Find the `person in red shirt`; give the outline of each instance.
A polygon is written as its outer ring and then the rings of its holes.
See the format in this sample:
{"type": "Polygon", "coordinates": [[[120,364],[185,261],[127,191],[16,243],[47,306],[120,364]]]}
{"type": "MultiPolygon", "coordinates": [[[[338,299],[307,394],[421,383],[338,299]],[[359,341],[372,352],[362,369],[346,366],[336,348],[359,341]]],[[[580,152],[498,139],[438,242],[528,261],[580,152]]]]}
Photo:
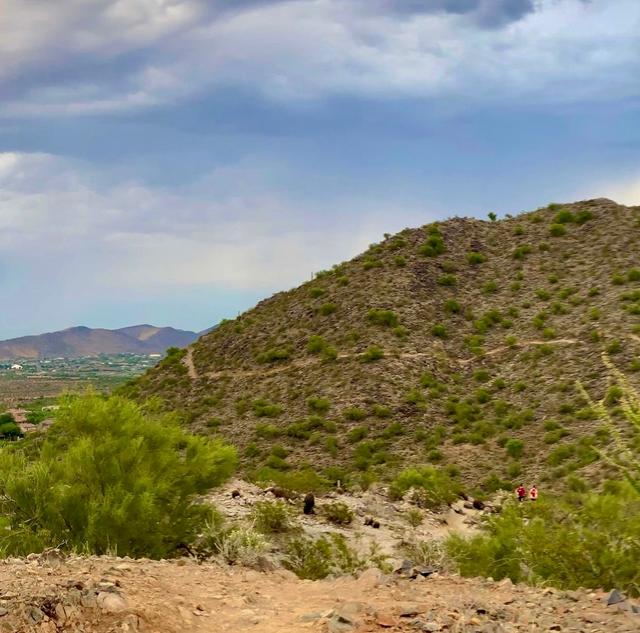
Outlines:
{"type": "Polygon", "coordinates": [[[530,490],[529,495],[529,499],[532,501],[536,501],[538,497],[538,493],[537,488],[534,484],[530,490]]]}
{"type": "Polygon", "coordinates": [[[526,489],[522,483],[517,489],[516,492],[519,501],[522,502],[526,499],[527,493],[526,489]]]}

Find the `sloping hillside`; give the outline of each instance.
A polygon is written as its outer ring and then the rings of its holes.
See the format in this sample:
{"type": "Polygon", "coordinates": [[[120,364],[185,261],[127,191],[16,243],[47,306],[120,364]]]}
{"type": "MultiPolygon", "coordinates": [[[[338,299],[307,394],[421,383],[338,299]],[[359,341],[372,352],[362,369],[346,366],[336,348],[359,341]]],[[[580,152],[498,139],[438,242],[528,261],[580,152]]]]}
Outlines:
{"type": "Polygon", "coordinates": [[[82,326],[69,328],[61,331],[12,339],[0,342],[0,359],[31,359],[61,357],[69,358],[102,354],[133,353],[147,354],[152,353],[162,353],[171,346],[184,347],[197,339],[197,333],[167,327],[161,328],[149,325],[139,325],[116,330],[94,329],[82,326]]]}
{"type": "Polygon", "coordinates": [[[411,462],[455,465],[468,483],[488,489],[520,479],[554,485],[575,470],[585,477],[599,477],[603,468],[593,447],[607,442],[606,433],[574,386],[579,379],[594,397],[602,397],[609,385],[600,354],[604,351],[636,382],[640,365],[640,210],[600,199],[546,208],[498,221],[457,218],[388,236],[359,257],[317,275],[312,282],[276,295],[205,336],[183,354],[175,354],[126,388],[137,399],[160,395],[168,408],[181,410],[194,430],[224,435],[242,448],[245,468],[263,478],[297,468],[310,468],[331,478],[386,476],[411,462]]]}

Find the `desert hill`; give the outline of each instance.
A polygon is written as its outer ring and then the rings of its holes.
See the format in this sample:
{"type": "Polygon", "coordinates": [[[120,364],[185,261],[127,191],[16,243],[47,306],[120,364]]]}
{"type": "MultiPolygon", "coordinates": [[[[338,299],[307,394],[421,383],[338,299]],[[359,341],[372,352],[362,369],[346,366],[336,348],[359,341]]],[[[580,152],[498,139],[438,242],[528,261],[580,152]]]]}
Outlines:
{"type": "Polygon", "coordinates": [[[165,352],[169,347],[184,347],[197,339],[198,334],[189,331],[179,330],[169,327],[157,327],[149,325],[140,325],[113,330],[99,328],[95,329],[82,326],[70,328],[60,331],[31,336],[16,338],[0,342],[0,359],[33,359],[59,357],[69,358],[101,354],[134,353],[144,354],[165,352]]]}
{"type": "Polygon", "coordinates": [[[608,433],[575,384],[580,381],[588,393],[615,408],[616,398],[602,360],[603,351],[637,385],[640,366],[640,208],[620,206],[608,199],[550,206],[498,221],[457,218],[389,235],[352,260],[316,275],[314,280],[290,291],[276,294],[234,320],[223,323],[180,354],[174,354],[124,390],[138,400],[160,395],[167,408],[181,411],[194,430],[223,435],[242,448],[244,469],[258,479],[282,480],[312,471],[330,480],[385,477],[408,464],[432,463],[459,471],[468,485],[488,491],[523,479],[550,487],[571,481],[570,474],[596,479],[606,470],[596,449],[609,441],[608,433]]]}

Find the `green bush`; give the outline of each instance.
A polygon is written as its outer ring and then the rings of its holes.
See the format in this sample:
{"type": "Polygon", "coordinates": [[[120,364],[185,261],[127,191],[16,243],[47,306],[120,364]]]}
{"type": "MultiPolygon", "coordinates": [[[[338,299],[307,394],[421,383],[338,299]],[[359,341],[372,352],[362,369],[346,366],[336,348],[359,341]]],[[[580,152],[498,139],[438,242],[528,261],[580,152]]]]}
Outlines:
{"type": "Polygon", "coordinates": [[[394,327],[398,325],[399,319],[396,313],[390,310],[380,309],[370,309],[367,315],[367,320],[371,323],[390,327],[394,327]]]}
{"type": "Polygon", "coordinates": [[[286,360],[290,358],[291,352],[288,348],[284,347],[275,347],[267,350],[257,355],[256,360],[260,363],[274,363],[286,360]]]}
{"type": "Polygon", "coordinates": [[[467,260],[469,264],[473,265],[477,265],[486,262],[487,258],[483,253],[473,251],[468,253],[467,254],[467,260]]]}
{"type": "Polygon", "coordinates": [[[489,280],[483,285],[482,289],[484,293],[489,294],[497,292],[498,288],[498,283],[494,280],[489,280]]]}
{"type": "Polygon", "coordinates": [[[367,427],[361,426],[351,429],[347,434],[347,439],[350,443],[354,444],[359,442],[364,439],[368,435],[368,431],[367,427]]]}
{"type": "Polygon", "coordinates": [[[330,401],[326,398],[316,397],[312,397],[307,400],[307,404],[310,410],[310,411],[318,413],[326,413],[329,409],[331,405],[330,401]]]}
{"type": "Polygon", "coordinates": [[[513,254],[513,258],[517,260],[523,260],[526,256],[530,254],[533,250],[531,246],[527,244],[518,247],[514,250],[513,254]]]}
{"type": "Polygon", "coordinates": [[[331,523],[338,525],[346,525],[351,524],[354,518],[354,514],[347,504],[340,502],[333,502],[322,505],[322,512],[331,523]]]}
{"type": "Polygon", "coordinates": [[[252,407],[254,414],[258,417],[276,417],[281,414],[283,410],[282,406],[275,404],[270,403],[263,399],[259,399],[252,402],[252,407]]]}
{"type": "Polygon", "coordinates": [[[457,282],[457,277],[453,274],[448,273],[439,277],[437,281],[439,285],[450,287],[455,286],[457,282]]]}
{"type": "Polygon", "coordinates": [[[447,330],[445,326],[441,324],[434,324],[431,329],[431,331],[432,335],[438,338],[447,338],[447,330]]]}
{"type": "Polygon", "coordinates": [[[549,228],[549,232],[551,236],[556,237],[560,237],[566,235],[566,228],[564,224],[559,224],[551,224],[549,228]]]}
{"type": "Polygon", "coordinates": [[[521,457],[524,451],[524,444],[522,440],[516,439],[510,439],[506,442],[505,447],[506,451],[509,456],[515,459],[517,459],[521,457]]]}
{"type": "Polygon", "coordinates": [[[392,329],[392,333],[400,339],[405,339],[409,336],[409,332],[408,328],[402,325],[398,325],[392,329]]]}
{"type": "Polygon", "coordinates": [[[394,264],[398,267],[405,267],[407,263],[407,261],[405,257],[401,255],[398,255],[394,257],[394,264]]]}
{"type": "Polygon", "coordinates": [[[256,529],[260,532],[265,534],[284,533],[292,530],[294,526],[294,522],[292,508],[284,500],[278,500],[274,501],[260,501],[255,503],[251,511],[250,516],[256,529]]]}
{"type": "Polygon", "coordinates": [[[384,351],[380,347],[376,346],[370,346],[361,356],[362,361],[367,363],[376,361],[384,357],[384,351]]]}
{"type": "Polygon", "coordinates": [[[56,416],[56,422],[34,455],[27,456],[26,448],[4,453],[0,465],[0,510],[10,529],[1,536],[3,550],[13,555],[24,555],[63,543],[69,548],[100,554],[117,551],[119,555],[165,557],[174,553],[178,544],[192,542],[206,517],[206,507],[196,502],[196,498],[222,482],[233,472],[236,461],[235,450],[219,442],[183,433],[176,416],[158,416],[146,413],[142,408],[120,397],[88,396],[63,400],[56,416]]]}
{"type": "Polygon", "coordinates": [[[556,224],[565,224],[574,222],[574,217],[572,213],[568,209],[564,209],[559,211],[555,217],[553,221],[556,224]]]}
{"type": "Polygon", "coordinates": [[[507,503],[501,514],[487,520],[484,534],[469,538],[454,535],[447,541],[447,552],[456,562],[460,573],[465,576],[490,576],[497,581],[508,576],[513,582],[526,582],[537,585],[547,584],[566,589],[581,587],[610,590],[615,587],[636,596],[640,585],[640,543],[636,537],[640,532],[640,497],[627,485],[615,482],[602,494],[585,494],[575,491],[565,497],[546,499],[542,497],[534,504],[507,503]]]}
{"type": "Polygon", "coordinates": [[[461,307],[459,303],[454,299],[448,299],[444,305],[444,309],[447,314],[459,314],[461,311],[461,307]]]}
{"type": "Polygon", "coordinates": [[[640,268],[633,268],[627,273],[627,277],[628,281],[633,282],[635,282],[640,281],[640,268]]]}
{"type": "Polygon", "coordinates": [[[322,305],[321,305],[318,311],[320,315],[325,316],[331,315],[337,311],[337,305],[334,303],[326,303],[322,305]]]}
{"type": "Polygon", "coordinates": [[[279,428],[272,424],[258,423],[254,430],[256,437],[264,439],[270,439],[281,436],[281,432],[279,428]]]}
{"type": "Polygon", "coordinates": [[[367,417],[367,412],[359,407],[349,407],[343,411],[343,415],[345,419],[353,421],[361,421],[367,417]]]}
{"type": "Polygon", "coordinates": [[[309,295],[313,298],[318,298],[326,293],[326,289],[319,287],[313,287],[309,289],[309,295]]]}
{"type": "Polygon", "coordinates": [[[7,412],[7,413],[0,414],[0,438],[7,439],[14,439],[23,435],[21,430],[12,414],[7,412]]]}
{"type": "Polygon", "coordinates": [[[446,248],[443,238],[438,229],[432,227],[429,231],[426,243],[419,248],[419,253],[424,256],[429,257],[435,257],[445,252],[446,248]]]}
{"type": "Polygon", "coordinates": [[[403,471],[394,479],[390,487],[391,498],[400,499],[413,487],[421,493],[421,502],[425,507],[437,508],[453,502],[460,492],[460,488],[456,481],[447,473],[432,466],[425,466],[418,468],[410,468],[403,471]]]}

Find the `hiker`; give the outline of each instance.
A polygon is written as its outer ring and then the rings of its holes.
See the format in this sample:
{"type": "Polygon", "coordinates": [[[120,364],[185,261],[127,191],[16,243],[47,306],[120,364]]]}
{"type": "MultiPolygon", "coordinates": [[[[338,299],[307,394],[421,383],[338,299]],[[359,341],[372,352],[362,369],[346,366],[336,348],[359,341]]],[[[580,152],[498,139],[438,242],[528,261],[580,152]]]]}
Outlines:
{"type": "Polygon", "coordinates": [[[537,488],[534,484],[529,493],[529,499],[532,501],[536,501],[538,497],[538,493],[537,488]]]}
{"type": "Polygon", "coordinates": [[[519,502],[521,502],[525,501],[527,494],[526,488],[525,488],[524,484],[521,484],[517,489],[516,491],[519,502]]]}

